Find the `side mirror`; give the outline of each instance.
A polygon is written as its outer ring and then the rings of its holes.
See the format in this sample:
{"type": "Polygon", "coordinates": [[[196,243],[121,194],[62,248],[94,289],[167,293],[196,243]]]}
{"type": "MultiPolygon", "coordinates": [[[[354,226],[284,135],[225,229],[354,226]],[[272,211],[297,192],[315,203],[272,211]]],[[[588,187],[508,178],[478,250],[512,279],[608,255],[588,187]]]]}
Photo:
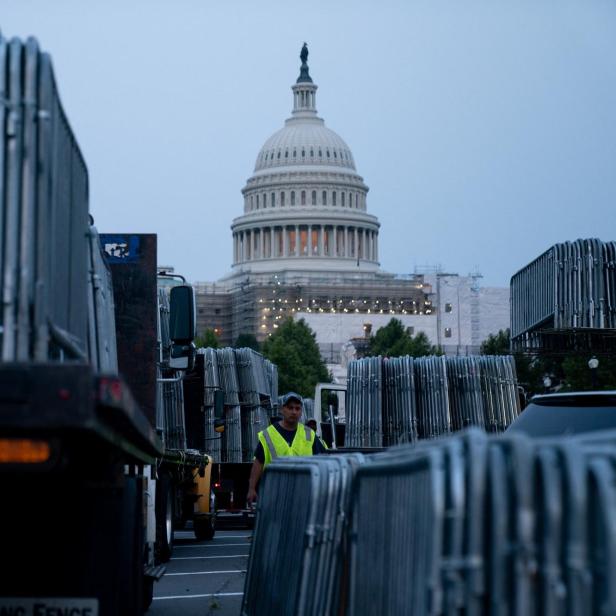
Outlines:
{"type": "Polygon", "coordinates": [[[214,390],[214,428],[216,432],[220,433],[224,432],[225,428],[224,419],[224,392],[221,390],[214,390]]]}
{"type": "Polygon", "coordinates": [[[170,350],[169,367],[170,369],[192,371],[194,368],[196,349],[195,344],[191,342],[188,344],[172,344],[170,350]]]}
{"type": "Polygon", "coordinates": [[[169,337],[174,344],[185,345],[191,344],[196,335],[195,300],[195,295],[192,286],[188,285],[179,285],[171,288],[170,293],[169,337]]]}

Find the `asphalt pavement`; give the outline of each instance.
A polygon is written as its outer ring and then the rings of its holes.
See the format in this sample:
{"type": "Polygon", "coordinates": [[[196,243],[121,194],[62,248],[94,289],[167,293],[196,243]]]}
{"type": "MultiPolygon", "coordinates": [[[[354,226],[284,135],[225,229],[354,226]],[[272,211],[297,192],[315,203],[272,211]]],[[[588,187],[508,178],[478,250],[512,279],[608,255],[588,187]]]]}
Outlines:
{"type": "Polygon", "coordinates": [[[154,587],[154,599],[147,616],[239,616],[250,545],[250,530],[217,530],[213,541],[197,541],[191,530],[175,531],[175,542],[172,559],[167,563],[166,573],[154,587]]]}

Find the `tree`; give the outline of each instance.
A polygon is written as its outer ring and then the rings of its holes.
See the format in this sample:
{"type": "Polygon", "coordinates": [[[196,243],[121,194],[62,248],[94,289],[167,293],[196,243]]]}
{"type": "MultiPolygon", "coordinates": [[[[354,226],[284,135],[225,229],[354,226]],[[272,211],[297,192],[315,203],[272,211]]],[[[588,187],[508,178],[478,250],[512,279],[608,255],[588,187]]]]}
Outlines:
{"type": "Polygon", "coordinates": [[[210,328],[206,328],[200,335],[198,335],[194,342],[197,348],[218,348],[219,346],[218,338],[214,330],[210,328]]]}
{"type": "Polygon", "coordinates": [[[296,321],[290,318],[282,322],[276,330],[263,344],[263,355],[278,366],[279,392],[283,394],[289,391],[294,391],[303,396],[312,397],[317,383],[330,381],[330,376],[320,354],[315,334],[303,319],[296,321]]]}
{"type": "Polygon", "coordinates": [[[504,330],[499,330],[497,334],[490,334],[486,340],[481,344],[480,351],[481,355],[506,355],[510,354],[510,330],[508,328],[504,330]]]}
{"type": "Polygon", "coordinates": [[[375,335],[371,337],[366,355],[369,356],[376,356],[397,357],[407,355],[418,357],[428,355],[439,355],[443,353],[438,347],[431,345],[429,340],[425,333],[421,332],[413,337],[399,319],[392,318],[387,325],[378,329],[375,335]]]}
{"type": "Polygon", "coordinates": [[[238,336],[233,346],[235,348],[250,348],[256,351],[260,352],[260,344],[255,335],[251,333],[242,333],[238,335],[238,336]]]}
{"type": "MultiPolygon", "coordinates": [[[[536,356],[516,352],[512,353],[515,361],[518,383],[523,387],[528,396],[546,392],[544,381],[545,376],[550,377],[551,387],[559,391],[585,391],[593,389],[593,383],[591,371],[588,367],[588,363],[591,353],[583,354],[569,354],[565,356],[552,354],[536,356]]],[[[500,330],[496,335],[491,335],[481,344],[481,353],[489,355],[501,355],[510,353],[510,334],[508,330],[500,330]]],[[[616,359],[605,357],[600,359],[599,367],[597,373],[597,389],[616,389],[616,359]]]]}
{"type": "Polygon", "coordinates": [[[599,366],[597,370],[596,381],[596,385],[594,384],[590,368],[588,366],[588,361],[592,355],[584,355],[568,356],[562,361],[563,387],[564,391],[586,391],[595,389],[602,390],[612,390],[616,389],[616,360],[611,357],[599,357],[599,366]]]}

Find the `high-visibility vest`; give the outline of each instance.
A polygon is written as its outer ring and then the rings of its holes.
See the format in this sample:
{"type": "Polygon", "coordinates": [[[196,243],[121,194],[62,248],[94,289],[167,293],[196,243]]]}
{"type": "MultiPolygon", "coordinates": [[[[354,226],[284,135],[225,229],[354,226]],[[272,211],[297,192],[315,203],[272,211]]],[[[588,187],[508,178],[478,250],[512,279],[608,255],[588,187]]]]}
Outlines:
{"type": "Polygon", "coordinates": [[[295,436],[290,447],[274,425],[270,425],[266,430],[259,432],[258,437],[263,449],[265,457],[264,462],[265,466],[272,462],[275,458],[289,456],[307,456],[312,455],[312,449],[316,434],[311,428],[300,423],[298,424],[295,436]]]}

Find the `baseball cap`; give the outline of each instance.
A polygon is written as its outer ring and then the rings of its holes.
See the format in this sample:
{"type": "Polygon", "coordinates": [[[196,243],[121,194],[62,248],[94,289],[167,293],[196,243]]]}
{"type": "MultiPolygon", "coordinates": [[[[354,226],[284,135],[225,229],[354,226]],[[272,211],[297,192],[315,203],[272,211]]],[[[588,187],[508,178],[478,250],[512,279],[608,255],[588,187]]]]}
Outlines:
{"type": "Polygon", "coordinates": [[[294,392],[287,392],[282,398],[282,404],[283,406],[287,405],[288,402],[293,399],[297,400],[300,404],[303,404],[303,400],[301,396],[298,394],[294,392]]]}

